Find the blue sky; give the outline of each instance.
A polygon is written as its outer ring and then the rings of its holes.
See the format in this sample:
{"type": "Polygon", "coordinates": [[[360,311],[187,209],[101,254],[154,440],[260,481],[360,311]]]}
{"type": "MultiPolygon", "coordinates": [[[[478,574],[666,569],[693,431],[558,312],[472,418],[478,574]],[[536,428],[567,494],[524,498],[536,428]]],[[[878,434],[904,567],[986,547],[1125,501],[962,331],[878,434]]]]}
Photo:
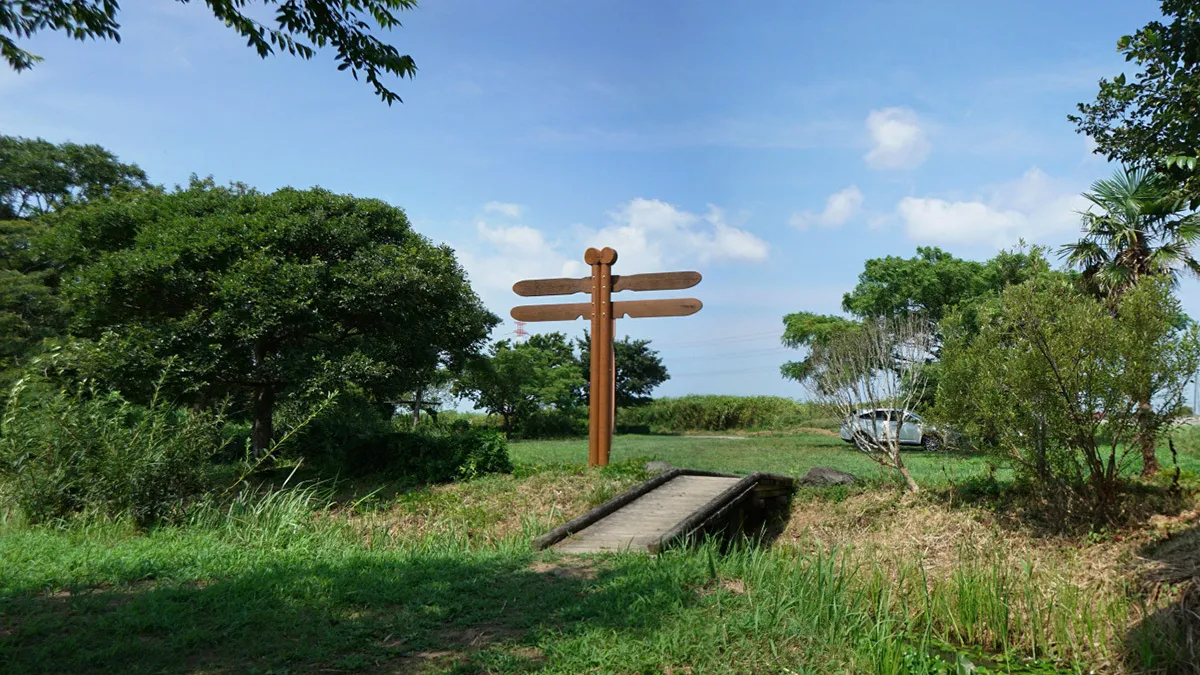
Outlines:
{"type": "MultiPolygon", "coordinates": [[[[417,60],[418,76],[394,84],[405,103],[388,108],[323,54],[308,62],[284,56],[263,61],[199,3],[126,3],[121,12],[122,43],[80,43],[49,33],[23,44],[46,61],[27,74],[0,69],[0,133],[103,144],[162,184],[184,183],[193,172],[264,188],[318,186],[401,205],[422,234],[455,246],[480,296],[506,321],[496,336],[513,331],[511,283],[522,278],[585,274],[581,256],[588,245],[614,246],[621,256],[616,273],[698,269],[705,281],[683,294],[701,298],[705,309],[690,318],[620,320],[617,332],[653,339],[673,376],[659,394],[718,393],[804,396],[801,387],[778,377],[778,365],[794,355],[780,347],[781,317],[792,310],[835,312],[869,256],[913,255],[917,245],[938,245],[966,258],[983,259],[1019,240],[1058,245],[1077,236],[1081,190],[1112,171],[1066,119],[1076,103],[1094,98],[1097,79],[1123,71],[1115,41],[1159,14],[1152,0],[961,2],[603,2],[431,0],[404,16],[389,40],[417,60]]],[[[1200,315],[1198,284],[1187,282],[1181,291],[1189,314],[1200,315]]],[[[529,325],[529,330],[583,331],[581,323],[529,325]]]]}

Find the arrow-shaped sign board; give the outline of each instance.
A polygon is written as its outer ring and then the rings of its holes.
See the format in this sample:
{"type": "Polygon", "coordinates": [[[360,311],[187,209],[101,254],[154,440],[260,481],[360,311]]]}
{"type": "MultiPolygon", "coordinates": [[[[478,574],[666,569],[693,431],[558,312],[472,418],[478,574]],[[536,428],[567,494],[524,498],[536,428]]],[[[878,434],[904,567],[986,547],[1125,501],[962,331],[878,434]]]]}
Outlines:
{"type": "MultiPolygon", "coordinates": [[[[613,319],[628,317],[637,318],[695,315],[702,307],[701,301],[693,298],[677,299],[611,302],[613,319]]],[[[569,303],[567,304],[529,305],[514,307],[510,313],[515,320],[528,322],[549,321],[567,321],[590,317],[593,303],[569,303]]]]}
{"type": "MultiPolygon", "coordinates": [[[[701,281],[701,274],[690,271],[627,275],[612,275],[612,292],[635,291],[679,290],[693,287],[701,281]]],[[[591,293],[592,277],[582,278],[562,278],[527,280],[517,282],[513,287],[515,294],[526,297],[591,293]]]]}
{"type": "Polygon", "coordinates": [[[591,277],[539,279],[518,281],[512,288],[516,294],[525,297],[562,295],[589,293],[591,302],[516,306],[511,311],[511,317],[522,322],[565,321],[590,318],[592,323],[590,361],[589,464],[593,466],[607,466],[615,414],[615,365],[612,346],[615,319],[624,317],[637,318],[692,315],[702,308],[701,301],[693,298],[612,302],[611,293],[623,291],[659,291],[691,288],[701,282],[701,274],[691,271],[625,275],[613,275],[610,268],[617,259],[616,250],[590,248],[585,253],[585,260],[592,268],[591,277]]]}

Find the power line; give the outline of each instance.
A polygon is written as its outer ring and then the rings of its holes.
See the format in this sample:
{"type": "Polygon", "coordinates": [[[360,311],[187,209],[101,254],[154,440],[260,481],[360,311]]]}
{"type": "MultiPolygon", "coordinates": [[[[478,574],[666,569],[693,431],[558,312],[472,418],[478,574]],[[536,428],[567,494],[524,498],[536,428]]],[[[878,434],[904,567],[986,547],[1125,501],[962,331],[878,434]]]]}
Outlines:
{"type": "Polygon", "coordinates": [[[718,359],[722,360],[732,358],[749,358],[781,355],[794,352],[789,348],[776,348],[748,351],[690,355],[673,357],[669,356],[664,357],[664,361],[694,360],[697,359],[718,359]]]}
{"type": "Polygon", "coordinates": [[[680,377],[689,377],[752,373],[772,371],[779,372],[779,366],[764,367],[746,368],[732,370],[718,371],[692,372],[686,372],[681,374],[675,373],[670,373],[671,380],[680,377]]]}
{"type": "Polygon", "coordinates": [[[765,333],[728,336],[703,340],[691,341],[676,343],[652,344],[656,349],[661,348],[686,348],[751,341],[772,338],[778,339],[781,334],[777,331],[765,333]]]}

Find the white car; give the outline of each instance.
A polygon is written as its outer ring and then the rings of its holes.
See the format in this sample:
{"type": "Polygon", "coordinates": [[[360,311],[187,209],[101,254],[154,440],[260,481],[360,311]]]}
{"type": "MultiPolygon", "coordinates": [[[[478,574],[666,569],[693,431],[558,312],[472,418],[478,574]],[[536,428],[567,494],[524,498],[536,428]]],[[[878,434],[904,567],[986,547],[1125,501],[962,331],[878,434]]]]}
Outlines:
{"type": "Polygon", "coordinates": [[[858,411],[841,422],[840,437],[848,443],[852,443],[861,448],[873,441],[880,442],[889,442],[898,436],[899,445],[920,447],[927,451],[938,451],[944,447],[944,437],[941,431],[927,427],[922,418],[912,411],[897,409],[880,408],[858,411]]]}

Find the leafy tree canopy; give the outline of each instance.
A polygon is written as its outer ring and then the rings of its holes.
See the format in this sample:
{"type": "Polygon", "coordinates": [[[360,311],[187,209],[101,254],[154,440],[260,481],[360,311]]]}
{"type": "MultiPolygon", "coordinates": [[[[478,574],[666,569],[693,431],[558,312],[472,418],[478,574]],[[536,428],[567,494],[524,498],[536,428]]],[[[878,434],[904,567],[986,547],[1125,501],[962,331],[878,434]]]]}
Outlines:
{"type": "Polygon", "coordinates": [[[146,187],[146,176],[136,165],[122,163],[110,152],[97,145],[53,144],[44,140],[0,135],[0,385],[14,378],[22,365],[41,349],[42,341],[62,334],[65,329],[66,310],[56,292],[56,269],[54,263],[36,254],[31,245],[46,229],[46,224],[37,217],[62,207],[113,194],[146,187]]]}
{"type": "Polygon", "coordinates": [[[98,145],[81,145],[69,142],[56,145],[45,140],[0,135],[0,220],[31,218],[79,201],[109,195],[116,191],[146,187],[146,176],[137,165],[122,163],[110,152],[98,145]]]}
{"type": "MultiPolygon", "coordinates": [[[[373,35],[374,29],[389,30],[399,26],[398,12],[416,7],[414,0],[203,0],[211,13],[242,37],[263,59],[279,51],[308,60],[314,56],[317,49],[330,46],[335,50],[339,70],[349,70],[357,81],[360,71],[379,97],[389,104],[402,99],[382,82],[382,76],[413,77],[417,71],[414,60],[373,35]],[[263,20],[260,14],[273,13],[272,20],[263,20]],[[249,11],[261,7],[265,12],[249,11]]],[[[110,39],[120,42],[117,0],[0,0],[0,55],[16,72],[29,69],[42,59],[21,48],[16,41],[29,38],[41,31],[60,31],[77,40],[110,39]]],[[[187,4],[191,0],[176,0],[187,4]]]]}
{"type": "Polygon", "coordinates": [[[1141,458],[1136,440],[1148,426],[1155,434],[1180,415],[1183,389],[1200,361],[1200,334],[1195,326],[1180,329],[1174,321],[1181,310],[1165,276],[1145,280],[1117,298],[1117,312],[1106,303],[1085,293],[1066,275],[1050,273],[1008,289],[983,303],[967,326],[962,311],[948,317],[935,416],[964,430],[968,435],[1015,464],[1024,476],[1039,483],[1045,495],[1086,504],[1090,515],[1101,522],[1115,515],[1123,474],[1141,458]]]}
{"type": "Polygon", "coordinates": [[[1077,104],[1079,114],[1068,116],[1078,131],[1091,137],[1096,143],[1096,152],[1135,168],[1157,167],[1179,183],[1184,197],[1192,208],[1200,207],[1200,174],[1196,171],[1200,158],[1200,118],[1196,114],[1200,98],[1200,0],[1161,0],[1163,19],[1150,22],[1131,35],[1122,36],[1117,42],[1117,49],[1136,70],[1131,74],[1121,73],[1114,77],[1101,79],[1095,101],[1077,104]]]}
{"type": "Polygon", "coordinates": [[[503,418],[505,429],[508,430],[536,411],[550,407],[569,408],[573,406],[575,393],[584,383],[570,342],[563,333],[532,334],[527,341],[515,343],[509,340],[501,340],[492,346],[487,357],[474,360],[456,384],[455,392],[473,401],[479,407],[503,418]]]}
{"type": "Polygon", "coordinates": [[[96,348],[85,362],[134,396],[171,355],[177,355],[188,397],[199,405],[228,395],[249,403],[256,449],[268,447],[272,434],[272,414],[279,397],[354,385],[381,401],[424,385],[429,373],[440,365],[458,367],[481,346],[498,319],[484,309],[448,247],[434,245],[411,229],[404,212],[383,202],[333,194],[319,188],[304,191],[287,188],[266,195],[241,186],[225,188],[194,179],[186,189],[145,192],[97,202],[51,215],[54,228],[44,245],[47,256],[75,267],[63,285],[75,311],[72,328],[79,336],[95,339],[96,348]]]}
{"type": "Polygon", "coordinates": [[[855,317],[897,316],[906,313],[920,313],[936,323],[949,311],[961,303],[995,291],[1028,278],[1032,269],[1045,262],[1041,250],[1003,252],[987,262],[963,260],[936,247],[918,247],[916,256],[908,259],[892,256],[867,260],[854,290],[843,296],[843,309],[855,317]]]}
{"type": "Polygon", "coordinates": [[[1195,113],[1200,101],[1200,3],[1195,0],[1162,0],[1163,21],[1152,21],[1131,35],[1122,36],[1117,43],[1117,49],[1137,70],[1130,76],[1122,73],[1110,79],[1101,79],[1096,101],[1078,104],[1079,114],[1068,116],[1080,132],[1092,137],[1097,145],[1096,151],[1114,160],[1137,166],[1144,166],[1173,155],[1200,153],[1200,118],[1195,113]]]}
{"type": "MultiPolygon", "coordinates": [[[[613,343],[616,407],[623,408],[650,403],[653,390],[669,379],[669,374],[657,351],[650,348],[650,341],[626,337],[613,343]]],[[[587,405],[588,387],[586,381],[590,374],[590,339],[586,330],[583,338],[576,341],[580,352],[580,367],[585,383],[580,391],[579,405],[587,405]]]]}
{"type": "Polygon", "coordinates": [[[1110,178],[1096,181],[1085,196],[1097,210],[1084,213],[1084,237],[1077,242],[1063,246],[1061,252],[1070,264],[1082,269],[1083,282],[1103,297],[1119,295],[1144,277],[1166,275],[1174,282],[1181,273],[1200,277],[1200,264],[1191,253],[1191,248],[1200,238],[1200,222],[1194,214],[1190,214],[1173,181],[1162,174],[1146,169],[1120,169],[1110,178]]]}
{"type": "MultiPolygon", "coordinates": [[[[867,260],[855,288],[843,296],[843,308],[851,318],[802,312],[791,313],[784,317],[785,330],[781,339],[785,346],[798,349],[807,348],[810,353],[802,360],[785,363],[781,368],[783,376],[800,382],[809,377],[823,364],[823,352],[832,338],[857,330],[863,319],[917,314],[935,324],[955,308],[994,295],[1005,287],[1022,282],[1048,266],[1043,249],[1035,247],[1029,250],[1003,251],[987,262],[962,260],[936,247],[919,247],[914,258],[891,256],[867,260]]],[[[935,333],[934,354],[940,341],[935,333]]]]}

